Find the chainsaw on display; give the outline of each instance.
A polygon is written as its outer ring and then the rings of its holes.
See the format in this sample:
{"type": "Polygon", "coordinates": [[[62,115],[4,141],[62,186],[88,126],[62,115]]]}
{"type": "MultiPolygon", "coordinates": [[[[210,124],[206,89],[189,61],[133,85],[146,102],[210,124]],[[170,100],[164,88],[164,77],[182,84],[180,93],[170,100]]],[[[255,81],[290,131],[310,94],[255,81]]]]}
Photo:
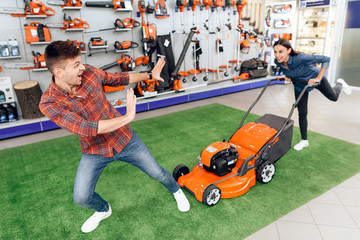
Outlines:
{"type": "Polygon", "coordinates": [[[44,3],[43,3],[39,0],[24,0],[25,5],[24,10],[22,10],[18,8],[0,8],[0,13],[5,13],[9,14],[14,17],[38,16],[51,16],[55,15],[55,10],[49,7],[46,7],[44,3]]]}
{"type": "Polygon", "coordinates": [[[86,46],[85,42],[81,41],[71,40],[67,39],[69,40],[66,40],[73,44],[77,47],[78,47],[81,52],[82,52],[86,51],[86,46]]]}
{"type": "Polygon", "coordinates": [[[115,50],[126,50],[131,48],[135,48],[139,46],[139,44],[135,42],[131,41],[125,41],[119,42],[121,41],[115,41],[114,46],[115,50]]]}
{"type": "Polygon", "coordinates": [[[105,31],[114,30],[114,31],[119,30],[131,29],[140,26],[140,23],[132,18],[126,18],[122,20],[120,19],[116,19],[114,23],[114,27],[108,28],[94,30],[84,32],[86,33],[89,33],[105,31]]]}
{"type": "Polygon", "coordinates": [[[80,0],[62,0],[64,1],[58,0],[50,0],[46,2],[48,3],[47,4],[53,5],[60,6],[63,8],[65,7],[74,8],[78,8],[82,6],[82,1],[80,0]]]}
{"type": "Polygon", "coordinates": [[[114,0],[112,1],[108,1],[90,2],[85,2],[85,6],[88,7],[93,7],[108,8],[112,8],[115,10],[128,10],[126,11],[132,10],[132,8],[133,0],[114,0]]]}
{"type": "Polygon", "coordinates": [[[80,30],[87,29],[90,27],[88,23],[78,18],[76,18],[72,19],[69,15],[67,18],[65,13],[63,18],[64,20],[65,21],[61,24],[46,24],[46,27],[53,28],[58,28],[62,30],[66,30],[70,29],[75,30],[80,30]]]}
{"type": "Polygon", "coordinates": [[[44,54],[40,54],[42,53],[32,51],[33,58],[33,62],[26,62],[10,63],[6,63],[4,66],[5,68],[10,69],[19,69],[23,70],[38,69],[45,69],[47,68],[46,65],[44,54]]]}

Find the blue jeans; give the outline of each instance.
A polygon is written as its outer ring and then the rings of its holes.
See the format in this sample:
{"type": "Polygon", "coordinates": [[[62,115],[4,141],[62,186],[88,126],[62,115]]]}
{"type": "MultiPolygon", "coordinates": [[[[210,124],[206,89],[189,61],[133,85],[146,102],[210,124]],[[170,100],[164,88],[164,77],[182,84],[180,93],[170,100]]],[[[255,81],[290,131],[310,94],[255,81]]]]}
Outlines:
{"type": "Polygon", "coordinates": [[[160,182],[168,189],[170,193],[175,193],[180,187],[168,170],[161,167],[156,161],[141,139],[133,132],[132,138],[122,151],[118,154],[114,149],[114,157],[104,157],[96,155],[87,154],[83,154],[77,170],[73,193],[75,203],[82,207],[93,209],[99,212],[108,211],[109,207],[108,203],[98,194],[94,191],[97,182],[104,168],[110,163],[114,161],[122,161],[134,165],[154,179],[160,182]]]}

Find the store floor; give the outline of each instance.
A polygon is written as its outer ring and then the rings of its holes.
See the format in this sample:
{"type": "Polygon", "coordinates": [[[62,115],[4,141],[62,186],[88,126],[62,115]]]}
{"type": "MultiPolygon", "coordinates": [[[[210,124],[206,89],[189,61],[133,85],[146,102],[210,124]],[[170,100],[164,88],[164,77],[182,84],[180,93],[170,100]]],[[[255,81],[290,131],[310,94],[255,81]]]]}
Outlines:
{"type": "MultiPolygon", "coordinates": [[[[320,196],[281,218],[245,239],[248,240],[260,240],[264,239],[271,240],[304,240],[321,239],[325,240],[352,239],[360,239],[360,173],[354,176],[320,196]]],[[[331,102],[315,89],[309,96],[309,130],[360,145],[360,110],[359,106],[360,92],[354,92],[349,96],[342,93],[337,102],[331,102]]],[[[136,120],[144,119],[166,114],[212,103],[218,103],[246,111],[262,89],[255,89],[238,93],[198,101],[150,111],[137,114],[136,120]]],[[[286,85],[275,85],[268,88],[263,97],[251,112],[260,115],[267,113],[283,116],[287,116],[294,100],[292,84],[286,85]]],[[[0,150],[3,149],[69,135],[65,130],[61,129],[0,141],[0,150]]],[[[297,127],[297,110],[292,117],[297,127]]],[[[233,119],[240,123],[241,119],[233,119]]],[[[310,144],[311,148],[311,139],[309,139],[310,144]]]]}

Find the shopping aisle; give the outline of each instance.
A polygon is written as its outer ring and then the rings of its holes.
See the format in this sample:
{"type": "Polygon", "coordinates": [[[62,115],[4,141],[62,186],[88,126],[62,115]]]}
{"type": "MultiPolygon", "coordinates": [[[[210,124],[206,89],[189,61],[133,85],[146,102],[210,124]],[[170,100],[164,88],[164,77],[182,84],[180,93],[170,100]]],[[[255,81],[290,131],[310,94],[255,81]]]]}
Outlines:
{"type": "MultiPolygon", "coordinates": [[[[307,239],[305,240],[320,239],[328,240],[335,239],[360,239],[360,173],[301,207],[288,214],[249,237],[245,240],[272,239],[286,240],[307,239]]],[[[309,96],[309,130],[360,145],[360,109],[358,105],[360,98],[360,92],[354,92],[349,96],[342,93],[337,102],[331,102],[315,89],[309,96]]],[[[136,115],[136,120],[144,119],[214,103],[219,103],[242,110],[247,110],[262,89],[251,90],[174,106],[140,113],[136,115]]],[[[270,113],[286,117],[294,100],[292,84],[286,85],[275,85],[268,88],[263,97],[251,112],[260,115],[270,113]]],[[[51,131],[0,141],[0,150],[7,148],[64,136],[70,134],[60,129],[51,131]]],[[[297,127],[297,110],[293,117],[297,127]]],[[[309,139],[310,144],[311,148],[311,139],[309,139]]]]}

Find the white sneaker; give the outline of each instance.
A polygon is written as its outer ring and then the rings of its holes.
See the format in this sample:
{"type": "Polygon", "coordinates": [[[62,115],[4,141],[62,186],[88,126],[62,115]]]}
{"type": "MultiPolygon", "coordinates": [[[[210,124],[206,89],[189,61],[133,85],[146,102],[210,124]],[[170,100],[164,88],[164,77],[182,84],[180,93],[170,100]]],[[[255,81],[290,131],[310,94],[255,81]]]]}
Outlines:
{"type": "Polygon", "coordinates": [[[340,78],[336,80],[338,81],[337,82],[342,84],[342,90],[343,90],[345,94],[350,95],[352,92],[352,90],[350,86],[341,78],[340,78]]]}
{"type": "Polygon", "coordinates": [[[294,149],[298,151],[302,150],[304,148],[309,146],[309,144],[308,140],[301,140],[299,143],[294,146],[294,149]]]}
{"type": "Polygon", "coordinates": [[[178,191],[173,194],[175,199],[177,203],[178,209],[182,212],[186,212],[190,210],[190,204],[188,200],[185,195],[181,189],[178,190],[178,191]]]}
{"type": "Polygon", "coordinates": [[[91,232],[92,231],[97,228],[97,227],[101,221],[107,218],[112,214],[112,211],[109,203],[109,210],[106,212],[96,212],[88,219],[85,222],[82,226],[81,229],[82,232],[87,233],[91,232]]]}

